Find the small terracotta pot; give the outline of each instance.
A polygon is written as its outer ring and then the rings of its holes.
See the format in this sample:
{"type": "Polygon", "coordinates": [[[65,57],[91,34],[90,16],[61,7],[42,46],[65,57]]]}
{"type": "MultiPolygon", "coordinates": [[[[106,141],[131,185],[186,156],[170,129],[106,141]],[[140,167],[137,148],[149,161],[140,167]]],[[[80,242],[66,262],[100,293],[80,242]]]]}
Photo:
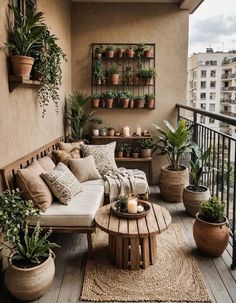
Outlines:
{"type": "Polygon", "coordinates": [[[199,250],[205,255],[213,257],[218,257],[222,255],[228,244],[229,238],[229,232],[228,221],[226,217],[224,223],[211,223],[204,221],[199,218],[199,212],[196,215],[196,220],[193,226],[193,233],[194,239],[199,250]]]}
{"type": "Polygon", "coordinates": [[[122,104],[123,108],[128,108],[129,104],[129,99],[124,99],[123,101],[122,99],[122,104]]]}
{"type": "Polygon", "coordinates": [[[126,54],[127,57],[129,58],[133,58],[134,57],[134,53],[135,53],[133,49],[127,49],[126,54]]]}
{"type": "Polygon", "coordinates": [[[15,56],[11,56],[10,59],[12,65],[13,73],[16,76],[21,76],[25,78],[25,79],[29,79],[33,64],[34,64],[34,59],[33,57],[23,56],[13,55],[15,56]]]}
{"type": "Polygon", "coordinates": [[[119,74],[112,74],[110,78],[112,86],[113,85],[118,85],[119,81],[119,74]]]}
{"type": "Polygon", "coordinates": [[[148,109],[153,109],[154,107],[154,99],[148,99],[147,98],[146,103],[148,109]]]}
{"type": "Polygon", "coordinates": [[[117,158],[122,158],[123,156],[123,151],[118,151],[116,152],[117,158]]]}
{"type": "Polygon", "coordinates": [[[136,108],[138,108],[139,109],[144,107],[144,100],[142,99],[138,99],[134,101],[136,102],[136,108]]]}
{"type": "Polygon", "coordinates": [[[94,108],[98,108],[100,103],[100,99],[98,98],[93,98],[92,101],[92,107],[94,108]]]}
{"type": "Polygon", "coordinates": [[[96,81],[96,85],[101,85],[102,83],[101,79],[97,79],[96,81]]]}
{"type": "Polygon", "coordinates": [[[108,127],[108,136],[114,136],[115,134],[115,129],[113,128],[109,129],[108,127]]]}
{"type": "Polygon", "coordinates": [[[106,57],[109,58],[113,58],[114,56],[114,51],[106,51],[106,57]]]}
{"type": "Polygon", "coordinates": [[[140,154],[142,158],[148,158],[152,156],[152,149],[140,149],[140,154]]]}
{"type": "Polygon", "coordinates": [[[146,78],[142,78],[142,81],[144,85],[150,85],[151,83],[151,78],[150,78],[144,77],[146,78]]]}
{"type": "Polygon", "coordinates": [[[118,49],[117,53],[117,57],[120,58],[122,58],[124,54],[124,49],[122,48],[120,49],[118,49]]]}
{"type": "Polygon", "coordinates": [[[97,53],[96,55],[96,59],[101,60],[102,56],[102,54],[101,53],[97,53]]]}
{"type": "Polygon", "coordinates": [[[132,155],[133,158],[139,158],[139,153],[137,152],[133,152],[132,155]]]}
{"type": "Polygon", "coordinates": [[[114,99],[113,98],[109,98],[107,99],[106,100],[106,107],[108,108],[112,108],[114,99]]]}
{"type": "Polygon", "coordinates": [[[134,106],[134,100],[130,100],[129,105],[130,108],[133,108],[134,106]]]}
{"type": "Polygon", "coordinates": [[[148,58],[152,58],[153,57],[153,53],[151,49],[147,49],[149,50],[145,50],[144,53],[144,57],[148,58]]]}

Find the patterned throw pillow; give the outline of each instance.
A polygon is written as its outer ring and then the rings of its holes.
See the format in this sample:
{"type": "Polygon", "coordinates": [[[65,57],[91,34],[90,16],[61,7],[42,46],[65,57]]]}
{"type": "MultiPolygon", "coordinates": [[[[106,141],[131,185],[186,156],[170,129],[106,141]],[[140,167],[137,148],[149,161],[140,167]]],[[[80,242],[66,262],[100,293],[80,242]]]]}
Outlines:
{"type": "Polygon", "coordinates": [[[59,163],[53,171],[41,174],[42,177],[45,181],[55,196],[62,203],[67,205],[74,196],[78,193],[82,191],[82,186],[80,183],[70,170],[63,163],[59,163]]]}
{"type": "Polygon", "coordinates": [[[82,148],[83,153],[84,157],[86,157],[90,155],[92,155],[95,161],[95,163],[96,167],[101,175],[105,175],[108,170],[116,170],[117,166],[115,160],[115,152],[116,142],[114,142],[104,145],[83,145],[82,148]]]}

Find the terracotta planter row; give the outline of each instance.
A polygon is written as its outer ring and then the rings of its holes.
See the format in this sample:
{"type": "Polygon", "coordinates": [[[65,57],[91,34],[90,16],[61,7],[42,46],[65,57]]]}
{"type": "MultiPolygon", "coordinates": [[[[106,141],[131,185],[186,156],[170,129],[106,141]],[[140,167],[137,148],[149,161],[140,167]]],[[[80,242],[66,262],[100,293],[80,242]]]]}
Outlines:
{"type": "MultiPolygon", "coordinates": [[[[154,107],[155,100],[153,99],[152,99],[144,101],[143,99],[138,99],[134,101],[135,100],[129,100],[128,98],[123,100],[122,101],[122,107],[125,108],[135,108],[133,107],[140,109],[145,107],[149,109],[155,108],[154,107]]],[[[112,108],[113,106],[114,100],[113,98],[109,98],[105,99],[94,98],[93,100],[92,98],[92,107],[95,108],[103,107],[112,108]]]]}
{"type": "Polygon", "coordinates": [[[150,149],[140,149],[140,152],[134,152],[130,154],[125,153],[122,151],[117,151],[116,154],[117,158],[122,158],[124,157],[129,158],[131,154],[132,156],[132,158],[148,158],[152,156],[152,150],[150,149]]]}
{"type": "MultiPolygon", "coordinates": [[[[148,86],[151,85],[152,78],[145,78],[141,79],[137,77],[133,79],[129,79],[128,81],[124,81],[124,85],[132,85],[132,84],[148,86]]],[[[119,74],[113,74],[108,80],[108,81],[105,79],[101,80],[99,79],[95,81],[95,84],[98,85],[106,85],[108,83],[112,85],[118,85],[119,83],[119,74]]]]}
{"type": "MultiPolygon", "coordinates": [[[[96,59],[101,60],[103,56],[105,56],[107,58],[113,58],[115,57],[120,58],[125,57],[130,58],[134,58],[135,56],[135,52],[133,48],[130,48],[125,51],[124,49],[120,49],[116,52],[112,50],[111,50],[104,52],[104,55],[101,53],[97,53],[96,55],[96,59]]],[[[153,56],[153,52],[150,48],[149,50],[144,51],[144,58],[152,58],[153,56]]]]}

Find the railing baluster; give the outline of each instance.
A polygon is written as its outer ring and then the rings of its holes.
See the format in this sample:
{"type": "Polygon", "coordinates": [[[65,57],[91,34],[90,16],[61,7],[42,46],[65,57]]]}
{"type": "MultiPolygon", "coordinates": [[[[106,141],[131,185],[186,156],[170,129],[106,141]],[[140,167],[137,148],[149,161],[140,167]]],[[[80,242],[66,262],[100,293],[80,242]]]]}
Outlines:
{"type": "MultiPolygon", "coordinates": [[[[213,167],[214,168],[215,168],[216,152],[216,134],[214,131],[213,138],[213,165],[212,163],[213,167]]],[[[212,196],[214,196],[215,192],[215,176],[217,176],[217,174],[215,170],[214,170],[212,174],[212,196]]]]}
{"type": "MultiPolygon", "coordinates": [[[[236,266],[236,237],[235,233],[236,225],[236,154],[235,152],[234,163],[234,184],[233,201],[233,207],[232,222],[232,226],[233,244],[233,253],[232,257],[233,261],[232,267],[235,268],[236,266]]],[[[234,142],[234,152],[236,149],[236,142],[234,142]]]]}
{"type": "Polygon", "coordinates": [[[224,172],[225,174],[224,169],[224,162],[225,154],[224,156],[225,144],[225,138],[226,137],[222,136],[222,151],[221,155],[222,153],[221,170],[221,199],[223,202],[224,198],[224,181],[225,179],[224,172]]]}
{"type": "Polygon", "coordinates": [[[218,198],[219,194],[219,185],[220,173],[219,175],[220,161],[219,157],[220,155],[220,135],[218,132],[217,141],[217,176],[216,181],[217,179],[216,184],[216,195],[218,198]]]}
{"type": "Polygon", "coordinates": [[[227,171],[228,171],[227,174],[227,197],[226,214],[229,219],[229,215],[230,199],[230,176],[231,166],[230,162],[231,154],[231,141],[232,140],[228,139],[228,156],[227,171]]]}

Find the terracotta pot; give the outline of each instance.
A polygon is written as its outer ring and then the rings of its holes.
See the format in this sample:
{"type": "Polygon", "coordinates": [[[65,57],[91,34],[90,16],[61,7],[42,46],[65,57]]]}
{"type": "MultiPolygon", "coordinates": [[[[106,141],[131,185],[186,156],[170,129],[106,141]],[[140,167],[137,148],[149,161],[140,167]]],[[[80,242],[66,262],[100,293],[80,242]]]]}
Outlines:
{"type": "Polygon", "coordinates": [[[152,156],[152,149],[140,149],[140,154],[141,158],[148,158],[152,156]]]}
{"type": "Polygon", "coordinates": [[[152,58],[153,57],[153,53],[151,49],[147,50],[145,50],[144,53],[144,57],[148,58],[152,58]]]}
{"type": "Polygon", "coordinates": [[[115,134],[115,129],[113,128],[109,129],[108,127],[108,136],[114,136],[115,134]]]}
{"type": "Polygon", "coordinates": [[[136,108],[140,108],[139,109],[144,107],[144,100],[142,99],[137,99],[136,102],[136,108]]]}
{"type": "Polygon", "coordinates": [[[122,99],[122,104],[123,108],[128,108],[129,104],[129,99],[124,99],[123,101],[122,99]]]}
{"type": "Polygon", "coordinates": [[[113,85],[118,85],[119,79],[119,74],[112,74],[110,78],[112,86],[113,85]]]}
{"type": "Polygon", "coordinates": [[[184,169],[180,171],[173,171],[169,169],[169,165],[165,165],[161,169],[159,180],[159,185],[162,196],[166,201],[171,202],[182,202],[183,192],[184,188],[189,184],[189,172],[187,167],[183,166],[180,166],[184,169]]]}
{"type": "Polygon", "coordinates": [[[114,56],[114,51],[106,51],[106,57],[109,58],[113,58],[114,56]]]}
{"type": "Polygon", "coordinates": [[[150,85],[151,83],[151,78],[150,78],[144,77],[146,78],[142,78],[143,84],[146,85],[150,85]]]}
{"type": "Polygon", "coordinates": [[[134,100],[130,100],[129,105],[130,108],[133,108],[134,106],[134,100]]]}
{"type": "Polygon", "coordinates": [[[139,153],[137,152],[133,152],[132,155],[133,158],[139,158],[139,153]]]}
{"type": "Polygon", "coordinates": [[[129,58],[133,58],[134,57],[134,53],[135,53],[133,49],[127,49],[126,54],[127,57],[129,58]]]}
{"type": "Polygon", "coordinates": [[[201,192],[196,192],[192,190],[191,191],[191,186],[188,186],[184,188],[183,193],[183,203],[188,214],[195,217],[196,213],[199,212],[200,204],[204,201],[208,200],[210,197],[210,192],[208,188],[204,186],[201,186],[201,187],[203,191],[201,192]]]}
{"type": "Polygon", "coordinates": [[[110,98],[106,99],[106,107],[108,108],[112,108],[113,103],[114,99],[113,98],[110,98]]]}
{"type": "Polygon", "coordinates": [[[154,107],[154,99],[148,99],[147,101],[146,99],[146,104],[148,109],[153,109],[154,107]]]}
{"type": "Polygon", "coordinates": [[[92,107],[94,108],[98,108],[100,103],[100,99],[98,98],[93,98],[92,101],[92,107]]]}
{"type": "Polygon", "coordinates": [[[123,49],[118,49],[117,54],[118,59],[119,58],[122,58],[124,54],[124,49],[122,48],[123,49]]]}
{"type": "Polygon", "coordinates": [[[26,56],[21,56],[15,55],[10,57],[11,62],[13,71],[13,74],[16,76],[21,76],[25,78],[25,79],[29,79],[32,68],[34,62],[34,58],[26,56]]]}
{"type": "Polygon", "coordinates": [[[32,268],[27,269],[23,268],[18,268],[12,264],[11,257],[9,260],[9,265],[6,271],[5,280],[6,285],[10,293],[16,298],[23,301],[29,301],[34,300],[42,296],[49,288],[53,280],[54,275],[55,271],[55,266],[53,258],[50,254],[47,260],[41,264],[32,268]]]}
{"type": "Polygon", "coordinates": [[[228,244],[229,238],[229,230],[227,217],[223,223],[211,223],[204,221],[199,218],[199,212],[196,215],[196,220],[193,226],[193,233],[194,239],[199,250],[204,254],[208,256],[214,257],[218,257],[222,255],[228,244]]]}
{"type": "Polygon", "coordinates": [[[117,151],[116,156],[117,154],[117,158],[122,158],[123,156],[123,151],[117,151]]]}
{"type": "Polygon", "coordinates": [[[97,79],[99,80],[96,80],[96,85],[101,85],[102,83],[101,79],[97,79]]]}

